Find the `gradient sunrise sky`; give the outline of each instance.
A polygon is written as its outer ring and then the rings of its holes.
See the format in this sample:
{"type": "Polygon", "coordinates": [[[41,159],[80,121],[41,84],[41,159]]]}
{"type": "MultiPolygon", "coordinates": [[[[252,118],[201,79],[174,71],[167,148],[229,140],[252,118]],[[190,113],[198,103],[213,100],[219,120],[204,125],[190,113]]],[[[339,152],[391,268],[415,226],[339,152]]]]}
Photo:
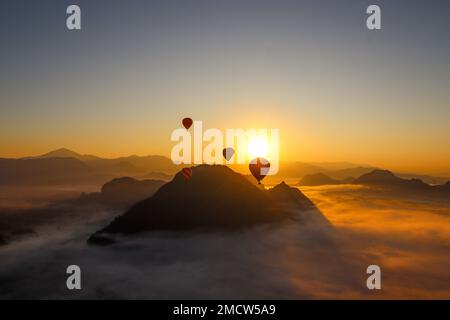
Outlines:
{"type": "Polygon", "coordinates": [[[79,1],[43,0],[39,1],[3,0],[0,7],[0,157],[16,157],[40,154],[59,147],[66,147],[80,152],[109,157],[132,154],[155,154],[170,155],[170,135],[185,115],[203,121],[206,128],[280,128],[281,159],[305,161],[349,161],[374,165],[399,171],[450,175],[450,1],[364,1],[234,0],[212,1],[189,0],[139,1],[79,1]],[[365,28],[366,7],[377,3],[382,9],[382,31],[370,31],[365,28]],[[82,31],[67,31],[65,9],[70,4],[79,4],[82,10],[82,31]]]}

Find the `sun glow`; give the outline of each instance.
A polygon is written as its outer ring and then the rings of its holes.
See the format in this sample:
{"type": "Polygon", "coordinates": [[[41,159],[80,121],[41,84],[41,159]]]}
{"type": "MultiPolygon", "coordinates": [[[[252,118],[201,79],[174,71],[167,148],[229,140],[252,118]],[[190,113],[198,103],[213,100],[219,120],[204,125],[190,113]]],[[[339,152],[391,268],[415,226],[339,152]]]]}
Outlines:
{"type": "Polygon", "coordinates": [[[267,157],[268,155],[268,151],[269,147],[267,139],[265,139],[262,137],[257,137],[250,139],[247,144],[247,154],[250,160],[251,160],[258,157],[267,157]]]}

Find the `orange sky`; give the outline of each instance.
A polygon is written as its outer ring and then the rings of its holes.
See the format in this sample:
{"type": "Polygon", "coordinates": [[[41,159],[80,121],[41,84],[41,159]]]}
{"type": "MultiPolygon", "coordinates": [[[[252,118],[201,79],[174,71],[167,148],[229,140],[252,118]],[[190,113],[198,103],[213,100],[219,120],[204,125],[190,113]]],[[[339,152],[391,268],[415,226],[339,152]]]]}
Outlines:
{"type": "Polygon", "coordinates": [[[48,4],[11,5],[3,20],[8,27],[7,38],[0,42],[0,157],[16,157],[40,154],[63,147],[79,152],[111,157],[133,154],[155,154],[170,155],[170,134],[186,116],[203,121],[205,128],[280,128],[281,160],[328,162],[341,161],[368,164],[397,171],[450,175],[450,104],[449,21],[447,11],[408,2],[408,11],[398,2],[384,2],[386,27],[376,32],[368,31],[364,23],[366,6],[359,2],[345,8],[336,2],[329,2],[326,8],[318,1],[259,2],[255,7],[250,1],[198,2],[175,8],[164,2],[142,2],[130,7],[119,1],[106,12],[100,1],[84,4],[84,10],[94,17],[80,32],[68,33],[58,11],[48,4]],[[422,21],[417,26],[410,21],[422,21]]]}
{"type": "MultiPolygon", "coordinates": [[[[359,133],[355,135],[355,128],[341,129],[335,123],[322,123],[322,127],[315,126],[309,121],[305,120],[294,125],[276,113],[271,117],[260,116],[258,122],[230,119],[224,114],[220,122],[216,120],[204,121],[204,130],[216,126],[224,131],[226,128],[222,124],[228,121],[234,125],[228,128],[280,128],[280,160],[312,162],[327,162],[344,161],[381,167],[400,172],[423,173],[439,175],[450,174],[450,146],[448,141],[442,141],[434,137],[441,132],[430,133],[428,137],[423,135],[398,131],[392,134],[370,127],[359,126],[359,133]]],[[[171,121],[172,129],[168,125],[157,127],[152,126],[150,121],[146,123],[145,118],[134,121],[134,125],[130,123],[124,130],[118,130],[114,123],[104,123],[101,130],[86,123],[80,131],[76,130],[83,125],[76,122],[65,130],[63,125],[35,129],[34,138],[18,134],[12,137],[5,135],[0,136],[1,151],[0,157],[19,157],[42,154],[54,149],[65,147],[84,154],[92,154],[104,157],[114,157],[135,154],[141,155],[158,154],[170,156],[170,152],[175,143],[170,141],[171,130],[181,127],[179,116],[171,121]],[[66,133],[63,135],[56,134],[60,130],[66,133]]]]}

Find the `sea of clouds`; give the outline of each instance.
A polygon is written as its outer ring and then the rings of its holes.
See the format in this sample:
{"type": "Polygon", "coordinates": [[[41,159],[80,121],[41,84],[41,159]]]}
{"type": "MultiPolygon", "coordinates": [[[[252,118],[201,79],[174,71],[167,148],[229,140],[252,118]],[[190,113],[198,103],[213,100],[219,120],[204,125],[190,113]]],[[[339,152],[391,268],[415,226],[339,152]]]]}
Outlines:
{"type": "Polygon", "coordinates": [[[0,299],[28,298],[33,299],[205,299],[278,299],[413,298],[450,298],[450,253],[449,217],[444,214],[437,214],[428,207],[419,212],[405,209],[404,205],[396,210],[394,202],[385,203],[385,210],[380,199],[376,206],[359,197],[338,202],[333,197],[343,197],[342,193],[335,195],[315,193],[312,197],[332,223],[333,227],[317,219],[305,219],[305,213],[299,213],[297,220],[269,226],[261,226],[234,232],[155,232],[119,239],[118,243],[110,246],[90,246],[85,243],[89,235],[109,222],[118,212],[103,212],[88,219],[77,219],[40,230],[34,236],[0,247],[0,299]],[[366,285],[366,267],[371,264],[379,264],[382,270],[382,291],[368,291],[366,285]],[[82,273],[82,289],[69,291],[66,287],[66,267],[73,264],[79,265],[82,273]]]}

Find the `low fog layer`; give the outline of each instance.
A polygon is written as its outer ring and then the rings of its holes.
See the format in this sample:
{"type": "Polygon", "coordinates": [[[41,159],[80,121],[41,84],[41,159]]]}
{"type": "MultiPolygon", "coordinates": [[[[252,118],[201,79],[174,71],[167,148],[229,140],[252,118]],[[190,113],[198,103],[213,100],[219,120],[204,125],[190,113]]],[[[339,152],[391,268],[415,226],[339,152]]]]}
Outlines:
{"type": "Polygon", "coordinates": [[[87,246],[85,241],[91,233],[109,221],[118,212],[103,212],[91,218],[76,219],[70,223],[39,231],[32,237],[0,247],[0,298],[148,298],[152,299],[235,298],[450,298],[450,258],[448,254],[450,247],[450,212],[448,204],[372,197],[369,192],[361,192],[353,187],[341,187],[303,189],[335,227],[311,221],[289,221],[273,226],[259,226],[244,231],[225,233],[153,232],[121,240],[117,244],[106,247],[87,246]],[[379,264],[382,270],[382,290],[377,292],[367,290],[365,269],[369,264],[379,264]],[[82,291],[70,291],[66,289],[66,266],[76,264],[82,268],[82,291]]]}

